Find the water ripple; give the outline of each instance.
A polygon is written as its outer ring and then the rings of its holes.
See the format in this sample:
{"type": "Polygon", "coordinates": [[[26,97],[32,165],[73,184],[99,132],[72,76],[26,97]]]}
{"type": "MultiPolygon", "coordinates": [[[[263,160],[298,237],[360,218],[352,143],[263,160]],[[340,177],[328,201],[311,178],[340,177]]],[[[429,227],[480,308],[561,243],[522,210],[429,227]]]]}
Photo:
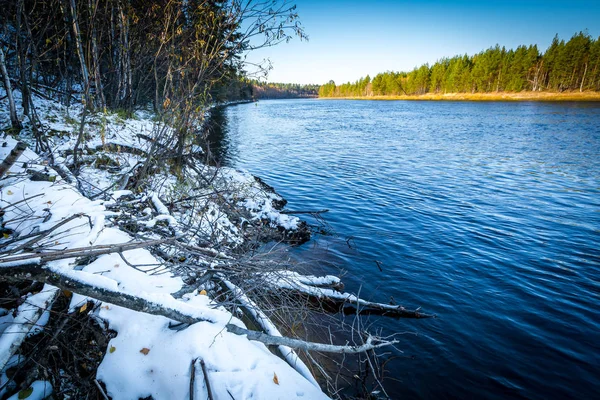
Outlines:
{"type": "Polygon", "coordinates": [[[394,397],[445,398],[595,398],[600,391],[600,182],[600,105],[589,103],[499,103],[357,102],[305,100],[301,101],[269,101],[232,107],[215,117],[224,128],[214,134],[213,149],[223,163],[252,170],[284,195],[293,209],[331,209],[327,217],[338,236],[316,238],[313,244],[291,251],[298,260],[321,265],[329,273],[345,268],[347,288],[384,303],[391,296],[400,303],[439,314],[439,319],[414,321],[377,319],[369,321],[386,332],[419,331],[419,336],[403,337],[402,354],[394,352],[386,366],[394,379],[386,382],[394,397]]]}

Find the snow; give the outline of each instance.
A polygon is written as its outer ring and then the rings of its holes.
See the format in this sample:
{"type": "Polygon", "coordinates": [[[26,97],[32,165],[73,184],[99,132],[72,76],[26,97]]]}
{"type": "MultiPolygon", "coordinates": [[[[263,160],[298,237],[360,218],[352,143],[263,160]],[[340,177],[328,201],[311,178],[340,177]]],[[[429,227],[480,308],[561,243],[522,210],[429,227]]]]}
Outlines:
{"type": "Polygon", "coordinates": [[[116,329],[120,334],[108,344],[115,351],[107,353],[98,371],[98,378],[111,384],[107,386],[108,394],[115,399],[129,399],[150,396],[157,399],[189,399],[189,384],[192,361],[197,358],[205,360],[209,375],[210,384],[215,391],[215,398],[229,398],[228,391],[236,398],[298,398],[297,393],[303,393],[309,398],[325,398],[321,391],[298,375],[287,363],[271,354],[265,346],[224,331],[221,326],[205,322],[195,324],[181,331],[169,330],[169,319],[139,313],[133,319],[131,312],[112,306],[110,310],[101,309],[100,317],[105,318],[110,311],[111,329],[116,329]],[[273,383],[273,374],[277,374],[280,385],[273,383]],[[149,349],[147,356],[140,352],[144,347],[149,349]]]}
{"type": "Polygon", "coordinates": [[[161,201],[156,193],[152,193],[150,196],[153,203],[159,214],[168,215],[170,214],[168,209],[161,201]]]}
{"type": "MultiPolygon", "coordinates": [[[[266,333],[271,335],[280,337],[282,336],[278,329],[262,311],[257,307],[255,303],[244,294],[242,290],[229,281],[222,279],[222,281],[231,291],[237,300],[250,312],[255,320],[259,323],[266,333]]],[[[319,386],[309,369],[299,357],[294,350],[286,346],[280,345],[277,347],[281,353],[288,362],[291,365],[303,376],[310,382],[317,387],[319,386]]]]}
{"type": "MultiPolygon", "coordinates": [[[[293,399],[297,398],[316,399],[327,398],[305,371],[301,375],[285,361],[275,356],[262,344],[228,332],[224,328],[226,324],[245,325],[227,310],[216,305],[208,296],[192,293],[176,300],[172,295],[183,287],[182,279],[169,273],[154,275],[146,273],[161,262],[146,249],[141,248],[118,254],[103,254],[82,268],[76,266],[73,258],[49,262],[45,267],[68,278],[103,289],[131,294],[203,321],[179,330],[170,329],[168,318],[133,311],[103,302],[92,315],[103,320],[118,334],[111,340],[96,377],[105,384],[108,394],[114,399],[136,399],[151,396],[156,399],[189,399],[191,366],[194,360],[204,359],[215,398],[293,399]],[[145,348],[147,355],[139,351],[145,348]]],[[[26,168],[56,174],[31,149],[27,149],[0,184],[0,206],[5,207],[7,226],[20,236],[49,229],[73,215],[82,214],[47,235],[38,244],[46,251],[131,242],[134,238],[107,220],[116,213],[105,208],[132,192],[112,189],[142,157],[129,154],[118,158],[119,174],[89,166],[81,168],[82,188],[87,195],[96,195],[106,190],[112,196],[110,201],[94,201],[84,197],[76,187],[57,177],[55,182],[34,182],[27,179],[26,168]],[[10,205],[26,199],[16,207],[10,205]]],[[[209,198],[201,215],[179,211],[171,213],[160,198],[167,199],[177,181],[168,176],[156,180],[152,193],[147,194],[158,214],[148,208],[143,211],[151,219],[138,222],[150,224],[165,220],[174,228],[184,220],[216,240],[235,246],[243,242],[242,233],[214,197],[209,198]]],[[[279,196],[268,192],[247,172],[230,169],[215,170],[206,166],[204,173],[216,176],[210,189],[204,189],[207,195],[218,190],[227,201],[247,209],[252,219],[268,221],[274,227],[297,228],[299,220],[295,217],[279,214],[272,204],[279,196]]],[[[108,143],[148,150],[149,142],[140,139],[139,134],[150,135],[156,124],[149,113],[138,113],[135,119],[121,120],[115,115],[91,116],[98,124],[90,124],[90,129],[103,129],[103,136],[94,131],[85,146],[100,149],[108,143]]],[[[65,117],[77,120],[82,106],[74,105],[68,111],[60,104],[36,98],[34,102],[44,125],[56,133],[51,144],[55,151],[72,149],[77,125],[65,117]]],[[[28,296],[13,320],[9,313],[0,318],[0,366],[12,360],[9,350],[15,335],[56,293],[56,288],[46,285],[43,291],[28,296]]],[[[29,399],[42,399],[53,390],[48,382],[35,381],[29,399]]],[[[4,159],[17,142],[8,136],[5,147],[0,147],[0,159],[4,159]]],[[[8,124],[8,107],[0,100],[0,125],[8,124]]],[[[88,298],[73,294],[71,309],[82,305],[88,298]]],[[[196,391],[202,391],[202,374],[196,370],[196,391]]],[[[23,265],[18,260],[3,264],[0,256],[0,267],[23,265]]],[[[59,162],[68,162],[71,156],[55,158],[59,162]]],[[[40,262],[40,258],[31,258],[25,263],[40,262]]],[[[38,329],[48,320],[42,316],[38,329]]],[[[215,249],[211,249],[217,255],[228,256],[215,249]]],[[[8,245],[8,250],[23,243],[8,245]]],[[[290,360],[296,356],[288,352],[290,360]]]]}

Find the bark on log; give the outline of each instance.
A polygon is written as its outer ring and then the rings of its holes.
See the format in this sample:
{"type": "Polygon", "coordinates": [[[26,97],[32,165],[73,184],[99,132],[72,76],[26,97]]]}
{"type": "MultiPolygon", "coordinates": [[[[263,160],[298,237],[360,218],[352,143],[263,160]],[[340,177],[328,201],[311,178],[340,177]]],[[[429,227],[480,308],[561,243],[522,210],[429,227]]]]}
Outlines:
{"type": "Polygon", "coordinates": [[[0,165],[0,178],[2,178],[15,163],[27,147],[25,143],[19,141],[15,147],[3,161],[0,165]]]}

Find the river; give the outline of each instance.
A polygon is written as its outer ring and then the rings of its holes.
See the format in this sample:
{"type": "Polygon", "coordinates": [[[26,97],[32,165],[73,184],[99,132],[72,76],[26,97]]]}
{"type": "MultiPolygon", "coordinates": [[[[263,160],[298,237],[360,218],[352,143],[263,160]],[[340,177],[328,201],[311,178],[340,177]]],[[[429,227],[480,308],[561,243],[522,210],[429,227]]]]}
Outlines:
{"type": "Polygon", "coordinates": [[[417,332],[400,336],[399,350],[387,355],[385,386],[392,397],[437,399],[444,398],[597,398],[600,388],[600,103],[356,101],[304,99],[263,101],[213,111],[213,119],[219,127],[211,132],[212,150],[220,164],[247,169],[264,179],[289,201],[287,208],[295,210],[331,210],[325,215],[333,235],[316,235],[311,242],[292,250],[296,260],[319,262],[326,272],[348,271],[344,278],[347,291],[358,292],[374,301],[388,302],[391,296],[398,304],[436,314],[439,318],[413,320],[370,317],[370,322],[385,332],[417,332]]]}

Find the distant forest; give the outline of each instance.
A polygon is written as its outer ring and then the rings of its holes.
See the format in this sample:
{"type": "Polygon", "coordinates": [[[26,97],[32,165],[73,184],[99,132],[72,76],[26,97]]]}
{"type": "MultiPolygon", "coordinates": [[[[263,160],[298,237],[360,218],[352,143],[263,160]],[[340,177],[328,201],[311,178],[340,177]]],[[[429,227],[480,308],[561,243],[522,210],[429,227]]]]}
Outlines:
{"type": "Polygon", "coordinates": [[[342,97],[418,95],[429,93],[472,93],[542,91],[600,91],[600,37],[595,40],[586,32],[576,33],[567,43],[555,36],[549,47],[542,55],[536,45],[520,46],[515,50],[497,45],[472,56],[463,55],[440,59],[434,65],[425,64],[409,72],[386,72],[378,74],[373,78],[366,76],[353,83],[347,83],[337,86],[333,80],[319,88],[319,97],[342,97]]]}
{"type": "Polygon", "coordinates": [[[318,97],[319,85],[304,85],[288,83],[269,83],[253,80],[250,81],[252,88],[252,94],[255,99],[267,99],[290,98],[295,98],[318,97]]]}

